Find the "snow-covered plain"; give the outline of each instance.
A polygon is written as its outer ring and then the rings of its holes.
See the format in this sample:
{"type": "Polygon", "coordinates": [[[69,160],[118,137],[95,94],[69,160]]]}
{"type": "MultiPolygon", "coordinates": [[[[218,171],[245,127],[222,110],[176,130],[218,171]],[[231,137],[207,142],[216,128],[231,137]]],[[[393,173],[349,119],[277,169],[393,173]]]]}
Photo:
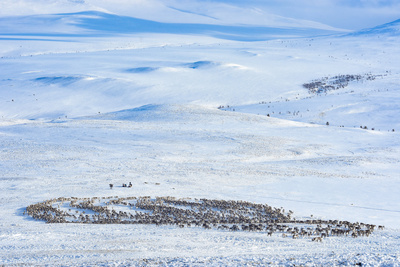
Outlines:
{"type": "Polygon", "coordinates": [[[2,211],[0,218],[0,264],[9,265],[233,265],[350,265],[354,264],[400,266],[400,204],[398,192],[400,185],[400,141],[399,134],[400,72],[399,21],[371,29],[353,33],[341,32],[331,36],[315,36],[330,33],[333,29],[316,24],[290,21],[266,27],[254,24],[216,24],[215,20],[175,25],[176,21],[157,21],[146,18],[135,19],[97,11],[71,14],[10,16],[1,18],[0,48],[0,200],[2,211]],[[338,219],[386,226],[367,237],[327,237],[320,243],[311,242],[309,238],[295,239],[259,232],[208,230],[199,227],[181,228],[173,226],[135,225],[46,224],[22,214],[28,205],[59,197],[100,197],[104,196],[165,196],[249,201],[292,210],[296,218],[338,219]],[[350,81],[342,88],[311,94],[302,84],[337,75],[371,75],[376,78],[350,81]],[[132,182],[133,188],[122,188],[122,183],[132,182]]]}

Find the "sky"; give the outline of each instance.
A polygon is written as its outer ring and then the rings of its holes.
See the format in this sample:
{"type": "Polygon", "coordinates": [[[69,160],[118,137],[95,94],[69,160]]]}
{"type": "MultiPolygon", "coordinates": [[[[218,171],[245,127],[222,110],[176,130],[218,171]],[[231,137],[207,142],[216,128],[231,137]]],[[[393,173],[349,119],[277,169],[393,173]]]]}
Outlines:
{"type": "MultiPolygon", "coordinates": [[[[24,15],[57,13],[76,12],[84,10],[94,10],[110,12],[122,15],[128,15],[136,16],[142,13],[150,19],[156,20],[160,18],[159,14],[164,14],[173,18],[176,14],[172,12],[168,15],[167,8],[171,7],[188,10],[192,12],[204,14],[210,13],[214,15],[217,13],[213,8],[220,11],[224,9],[228,10],[233,6],[242,8],[243,10],[248,9],[259,10],[266,14],[275,14],[280,16],[304,20],[314,21],[332,26],[338,28],[353,30],[357,30],[372,27],[400,19],[400,0],[245,0],[247,1],[239,0],[0,0],[0,16],[24,15]]],[[[247,16],[252,13],[244,12],[242,16],[247,16]]],[[[240,13],[236,12],[232,16],[240,15],[240,13]]]]}

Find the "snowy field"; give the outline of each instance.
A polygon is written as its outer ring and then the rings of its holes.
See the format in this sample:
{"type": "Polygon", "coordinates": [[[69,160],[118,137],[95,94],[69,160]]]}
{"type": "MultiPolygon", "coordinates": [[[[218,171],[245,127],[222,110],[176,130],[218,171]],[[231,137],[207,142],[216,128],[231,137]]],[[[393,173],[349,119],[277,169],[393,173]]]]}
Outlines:
{"type": "Polygon", "coordinates": [[[178,9],[157,22],[143,16],[137,18],[94,12],[0,17],[0,52],[0,200],[2,211],[0,218],[0,266],[113,266],[145,265],[234,266],[243,265],[400,266],[400,248],[400,136],[399,104],[400,100],[400,21],[353,33],[320,24],[275,17],[262,27],[251,21],[228,21],[226,13],[218,13],[224,23],[216,24],[212,17],[184,12],[183,17],[174,17],[178,9]],[[61,197],[93,198],[91,197],[121,197],[143,196],[231,200],[252,202],[293,211],[293,217],[300,220],[320,219],[356,222],[386,226],[367,237],[329,236],[317,243],[303,237],[295,239],[276,233],[270,236],[267,231],[236,231],[192,226],[181,228],[174,225],[47,223],[36,220],[24,213],[29,205],[61,197]],[[307,85],[321,81],[326,84],[313,91],[307,85]],[[132,188],[121,187],[131,181],[132,188]]]}

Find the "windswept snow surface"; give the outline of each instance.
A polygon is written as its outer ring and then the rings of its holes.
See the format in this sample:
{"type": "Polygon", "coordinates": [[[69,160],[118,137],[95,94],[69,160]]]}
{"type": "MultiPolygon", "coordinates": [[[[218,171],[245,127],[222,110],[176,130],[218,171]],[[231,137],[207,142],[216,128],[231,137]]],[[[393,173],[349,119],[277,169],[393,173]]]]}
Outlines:
{"type": "Polygon", "coordinates": [[[238,24],[223,25],[201,22],[202,32],[191,31],[185,32],[171,31],[169,21],[159,21],[167,31],[155,31],[148,17],[140,21],[150,27],[145,31],[93,23],[121,18],[137,23],[137,19],[103,13],[74,13],[69,15],[46,15],[2,18],[0,22],[15,28],[1,28],[0,55],[0,200],[2,211],[0,218],[0,265],[199,265],[317,265],[332,266],[343,265],[398,266],[400,262],[400,203],[398,194],[400,166],[399,110],[400,96],[400,55],[398,22],[355,33],[335,36],[296,38],[298,30],[287,30],[283,39],[259,38],[258,32],[245,31],[238,24]],[[295,239],[259,232],[208,230],[199,227],[179,228],[174,226],[53,224],[36,221],[22,213],[28,205],[59,197],[98,197],[165,196],[249,201],[292,210],[296,218],[316,218],[384,225],[385,230],[377,230],[369,237],[327,237],[320,243],[311,242],[309,238],[295,239]],[[311,92],[302,85],[316,81],[334,81],[340,74],[375,78],[352,80],[333,90],[311,92]],[[25,28],[28,23],[42,21],[45,17],[54,23],[40,27],[25,28]],[[122,183],[133,183],[133,188],[123,188],[122,183]],[[232,29],[241,29],[239,37],[232,29]]]}
{"type": "Polygon", "coordinates": [[[151,263],[233,265],[249,263],[264,264],[308,264],[348,265],[360,262],[376,265],[380,263],[395,264],[399,262],[399,234],[397,226],[400,216],[397,191],[399,167],[399,141],[396,134],[382,132],[378,133],[357,129],[320,126],[252,115],[241,114],[194,106],[149,105],[141,108],[65,121],[23,123],[1,127],[2,189],[3,215],[1,219],[2,240],[0,253],[3,264],[59,264],[78,265],[119,263],[123,265],[143,263],[147,258],[151,263]],[[265,232],[234,232],[219,230],[207,230],[195,227],[181,229],[174,226],[45,224],[22,215],[24,208],[30,204],[62,196],[88,197],[109,196],[166,196],[244,200],[293,210],[298,218],[320,218],[344,220],[386,225],[387,230],[377,231],[370,237],[330,237],[317,244],[306,238],[299,239],[283,238],[277,234],[269,238],[265,232]],[[133,182],[133,188],[122,188],[122,183],[133,182]],[[114,183],[114,190],[109,190],[108,183],[114,183]]]}

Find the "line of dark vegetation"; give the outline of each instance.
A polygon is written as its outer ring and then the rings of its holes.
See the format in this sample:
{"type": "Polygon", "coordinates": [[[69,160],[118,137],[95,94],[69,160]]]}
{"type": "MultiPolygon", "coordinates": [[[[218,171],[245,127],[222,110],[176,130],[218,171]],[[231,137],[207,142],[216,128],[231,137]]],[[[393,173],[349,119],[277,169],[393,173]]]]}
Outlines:
{"type": "MultiPolygon", "coordinates": [[[[244,201],[199,199],[177,199],[173,197],[158,197],[154,199],[147,197],[128,197],[122,198],[116,196],[112,197],[73,198],[57,198],[31,205],[27,207],[25,213],[37,220],[41,220],[47,223],[74,223],[97,224],[142,224],[165,225],[175,225],[179,227],[188,227],[195,226],[207,229],[217,229],[231,231],[253,231],[266,232],[268,236],[279,233],[283,237],[301,238],[309,237],[314,241],[320,241],[327,236],[350,236],[355,237],[368,236],[376,229],[375,225],[356,222],[352,223],[347,221],[314,219],[302,220],[294,219],[292,211],[285,212],[284,208],[276,208],[263,204],[257,204],[244,201]]],[[[383,229],[382,225],[377,229],[383,229]]]]}

